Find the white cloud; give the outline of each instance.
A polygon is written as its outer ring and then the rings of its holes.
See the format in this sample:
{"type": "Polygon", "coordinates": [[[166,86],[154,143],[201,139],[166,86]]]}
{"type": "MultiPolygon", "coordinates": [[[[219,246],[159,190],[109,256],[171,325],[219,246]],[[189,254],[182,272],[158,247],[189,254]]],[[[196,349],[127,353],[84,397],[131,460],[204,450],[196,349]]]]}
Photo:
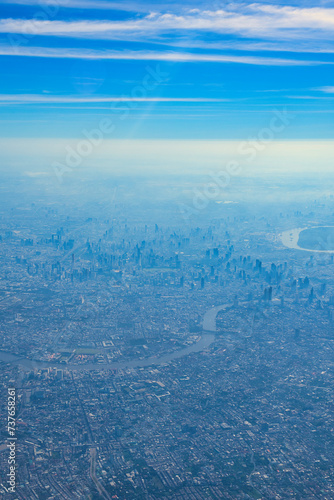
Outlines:
{"type": "Polygon", "coordinates": [[[305,60],[242,55],[201,54],[181,52],[127,51],[104,51],[81,49],[37,47],[27,47],[11,45],[3,46],[0,45],[0,55],[13,56],[13,55],[31,57],[58,58],[64,58],[106,60],[137,60],[154,61],[177,62],[197,62],[232,63],[267,66],[304,66],[328,64],[333,64],[332,62],[312,60],[305,60]]]}
{"type": "Polygon", "coordinates": [[[32,35],[45,35],[87,38],[112,39],[119,37],[140,35],[143,39],[162,34],[188,32],[206,32],[220,34],[230,34],[248,38],[277,40],[302,39],[330,39],[334,29],[334,8],[301,8],[284,6],[255,4],[248,5],[242,4],[227,4],[224,9],[213,11],[208,10],[200,11],[188,11],[182,15],[170,13],[161,13],[124,21],[83,20],[79,21],[4,19],[0,21],[0,32],[32,35]]]}
{"type": "Polygon", "coordinates": [[[83,9],[106,10],[118,10],[134,12],[148,12],[148,6],[141,6],[135,2],[114,2],[94,0],[55,0],[51,3],[50,0],[2,0],[2,4],[7,4],[31,6],[39,6],[42,10],[44,5],[46,12],[48,8],[53,9],[59,8],[83,9]]]}
{"type": "Polygon", "coordinates": [[[327,94],[333,94],[334,92],[334,86],[323,86],[325,87],[320,87],[314,90],[318,90],[327,94]]]}
{"type": "Polygon", "coordinates": [[[268,41],[238,40],[227,40],[223,42],[194,40],[190,40],[186,37],[175,42],[169,41],[164,42],[160,40],[159,43],[170,47],[194,49],[215,50],[232,50],[250,52],[289,52],[300,53],[333,54],[334,52],[333,44],[330,42],[314,42],[313,40],[293,41],[286,41],[280,40],[276,41],[266,40],[268,41]]]}
{"type": "Polygon", "coordinates": [[[297,100],[332,100],[333,98],[334,97],[329,97],[313,95],[288,95],[285,97],[290,99],[297,100]]]}
{"type": "Polygon", "coordinates": [[[18,103],[22,104],[37,103],[102,103],[127,102],[131,101],[136,102],[146,102],[153,103],[157,102],[170,103],[209,103],[230,102],[230,99],[209,98],[195,97],[184,98],[174,97],[128,97],[110,96],[88,97],[66,96],[47,95],[43,94],[39,95],[35,94],[0,94],[0,103],[14,104],[18,103]]]}

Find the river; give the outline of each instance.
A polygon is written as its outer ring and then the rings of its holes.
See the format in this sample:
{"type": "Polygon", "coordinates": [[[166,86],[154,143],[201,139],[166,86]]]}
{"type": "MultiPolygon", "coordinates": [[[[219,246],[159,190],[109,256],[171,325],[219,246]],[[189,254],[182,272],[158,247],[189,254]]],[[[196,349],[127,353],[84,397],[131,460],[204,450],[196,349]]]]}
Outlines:
{"type": "Polygon", "coordinates": [[[216,319],[218,312],[230,306],[228,304],[211,308],[204,314],[203,321],[203,328],[204,332],[198,341],[191,345],[179,350],[167,354],[160,357],[153,356],[145,359],[136,359],[127,361],[123,361],[111,363],[97,363],[75,364],[71,363],[65,364],[33,360],[3,351],[0,351],[0,361],[20,366],[26,370],[45,368],[55,368],[75,371],[92,370],[114,370],[132,368],[146,367],[154,365],[161,365],[182,357],[189,354],[203,351],[213,343],[215,339],[216,325],[216,319]]]}

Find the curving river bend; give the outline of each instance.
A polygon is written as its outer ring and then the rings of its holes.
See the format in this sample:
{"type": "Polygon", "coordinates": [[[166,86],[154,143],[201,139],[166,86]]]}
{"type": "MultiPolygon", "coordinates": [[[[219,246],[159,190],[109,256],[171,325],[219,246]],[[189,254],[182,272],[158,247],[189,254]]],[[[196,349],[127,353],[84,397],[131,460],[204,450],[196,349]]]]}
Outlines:
{"type": "Polygon", "coordinates": [[[189,354],[203,351],[214,342],[216,329],[216,319],[218,312],[231,306],[223,305],[214,307],[206,312],[203,318],[203,328],[204,332],[198,341],[190,346],[159,357],[153,356],[145,359],[124,361],[111,363],[88,363],[80,365],[71,363],[65,364],[33,360],[27,358],[2,351],[0,351],[0,361],[20,366],[24,369],[29,370],[36,368],[55,368],[79,371],[88,370],[111,370],[131,368],[144,367],[155,365],[161,365],[189,354]]]}

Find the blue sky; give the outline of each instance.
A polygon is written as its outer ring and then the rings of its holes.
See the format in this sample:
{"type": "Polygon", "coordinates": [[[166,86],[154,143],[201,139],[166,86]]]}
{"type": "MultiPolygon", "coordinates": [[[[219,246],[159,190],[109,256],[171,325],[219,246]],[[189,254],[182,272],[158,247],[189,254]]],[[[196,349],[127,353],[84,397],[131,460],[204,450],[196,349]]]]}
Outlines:
{"type": "Polygon", "coordinates": [[[61,140],[82,137],[82,131],[94,129],[102,118],[112,119],[114,125],[113,138],[131,140],[203,140],[237,141],[249,138],[268,125],[274,109],[288,109],[296,118],[278,134],[277,140],[327,140],[333,138],[334,86],[333,70],[334,56],[334,2],[277,2],[236,3],[219,1],[147,2],[114,2],[103,0],[1,0],[0,53],[2,72],[0,95],[0,141],[9,138],[61,140]]]}

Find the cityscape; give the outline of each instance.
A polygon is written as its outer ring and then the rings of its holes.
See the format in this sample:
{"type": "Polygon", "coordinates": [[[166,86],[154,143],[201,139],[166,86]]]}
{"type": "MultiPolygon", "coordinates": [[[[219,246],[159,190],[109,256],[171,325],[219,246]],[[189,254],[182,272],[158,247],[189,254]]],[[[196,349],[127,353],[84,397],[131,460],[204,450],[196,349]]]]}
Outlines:
{"type": "Polygon", "coordinates": [[[235,2],[224,0],[1,0],[0,5],[0,366],[0,500],[334,500],[334,229],[333,128],[334,0],[263,0],[235,2]]]}
{"type": "MultiPolygon", "coordinates": [[[[171,178],[158,187],[159,181],[140,179],[131,188],[123,180],[104,182],[96,199],[88,178],[77,195],[70,196],[71,186],[60,188],[69,201],[50,196],[47,183],[31,180],[19,186],[20,202],[9,203],[10,186],[2,189],[1,220],[1,380],[2,404],[1,441],[6,440],[6,391],[12,384],[16,389],[17,498],[69,499],[73,498],[278,499],[333,499],[333,401],[332,397],[334,294],[332,278],[334,249],[313,252],[285,247],[281,234],[295,227],[328,227],[332,216],[333,195],[277,203],[238,201],[239,190],[249,182],[243,180],[229,193],[234,203],[212,203],[192,220],[180,217],[180,207],[185,201],[182,180],[171,178]],[[149,202],[146,195],[152,190],[156,194],[149,202]],[[170,201],[165,192],[174,193],[170,201]]],[[[8,452],[6,444],[1,446],[1,489],[5,494],[8,452]]],[[[272,179],[272,186],[283,196],[281,180],[272,179]]],[[[267,191],[267,181],[258,180],[258,192],[267,191]]],[[[333,241],[322,234],[318,245],[333,241]]]]}

